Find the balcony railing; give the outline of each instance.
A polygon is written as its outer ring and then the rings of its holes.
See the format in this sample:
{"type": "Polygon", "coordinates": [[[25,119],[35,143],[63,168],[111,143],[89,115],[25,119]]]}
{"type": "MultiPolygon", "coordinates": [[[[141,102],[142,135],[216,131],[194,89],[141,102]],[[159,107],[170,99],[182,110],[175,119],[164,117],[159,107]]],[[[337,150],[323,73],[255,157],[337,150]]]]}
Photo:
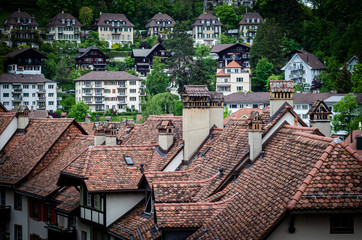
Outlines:
{"type": "Polygon", "coordinates": [[[11,91],[14,92],[22,92],[22,88],[15,88],[11,91]]]}

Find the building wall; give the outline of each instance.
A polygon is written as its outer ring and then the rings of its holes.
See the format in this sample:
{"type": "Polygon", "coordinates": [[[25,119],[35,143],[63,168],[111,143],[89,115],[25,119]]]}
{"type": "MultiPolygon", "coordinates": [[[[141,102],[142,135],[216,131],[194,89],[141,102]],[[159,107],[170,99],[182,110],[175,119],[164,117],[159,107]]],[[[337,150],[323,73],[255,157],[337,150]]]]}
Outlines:
{"type": "Polygon", "coordinates": [[[129,43],[133,44],[133,27],[122,27],[121,25],[121,31],[118,33],[112,33],[112,29],[112,27],[106,26],[108,27],[103,27],[99,26],[98,28],[99,38],[100,40],[107,41],[109,45],[108,47],[111,48],[112,46],[112,44],[117,43],[122,44],[123,47],[125,43],[129,43]],[[114,39],[112,36],[112,34],[115,36],[119,36],[119,39],[114,39]]]}
{"type": "Polygon", "coordinates": [[[14,207],[14,191],[11,189],[7,189],[6,192],[6,196],[5,205],[10,206],[11,206],[11,213],[9,226],[8,230],[10,234],[10,239],[15,239],[14,236],[14,225],[21,225],[22,227],[22,233],[23,239],[28,239],[29,237],[29,224],[28,211],[29,213],[28,206],[28,200],[26,196],[22,196],[22,210],[15,210],[14,207]]]}
{"type": "Polygon", "coordinates": [[[91,240],[91,234],[92,228],[88,225],[84,224],[79,217],[76,217],[76,223],[77,235],[77,239],[82,240],[83,240],[82,237],[82,231],[86,232],[87,236],[87,239],[85,240],[91,240]]]}
{"type": "Polygon", "coordinates": [[[296,215],[295,222],[294,226],[296,230],[295,233],[289,233],[288,229],[290,221],[290,217],[284,220],[281,224],[271,235],[268,239],[274,240],[278,239],[308,240],[306,239],[331,240],[348,240],[361,239],[362,233],[362,217],[361,213],[356,213],[354,220],[354,234],[330,234],[330,224],[329,226],[330,218],[329,220],[330,214],[321,215],[323,214],[313,215],[296,215]]]}
{"type": "Polygon", "coordinates": [[[182,163],[183,157],[183,150],[181,150],[172,160],[166,167],[163,171],[175,171],[180,164],[182,163]]]}
{"type": "Polygon", "coordinates": [[[193,37],[195,41],[195,46],[198,44],[204,44],[210,47],[210,48],[216,44],[217,40],[220,36],[221,32],[221,26],[215,26],[211,24],[208,26],[193,26],[193,37]],[[210,41],[204,41],[206,40],[212,40],[210,41]],[[201,36],[198,35],[201,34],[201,36]]]}
{"type": "Polygon", "coordinates": [[[106,226],[108,226],[127,212],[141,201],[145,197],[144,192],[137,192],[133,193],[127,192],[129,193],[110,193],[106,195],[106,226]]]}
{"type": "Polygon", "coordinates": [[[45,222],[36,220],[32,218],[29,218],[29,234],[35,234],[39,236],[39,237],[43,239],[47,239],[48,235],[48,230],[44,227],[48,225],[45,222]]]}
{"type": "Polygon", "coordinates": [[[50,42],[52,42],[56,40],[64,40],[75,41],[78,43],[80,43],[80,27],[66,26],[53,26],[48,28],[49,34],[54,36],[53,39],[49,39],[50,42]]]}
{"type": "Polygon", "coordinates": [[[13,135],[16,132],[17,128],[17,119],[15,116],[13,119],[7,127],[0,135],[0,151],[5,146],[8,141],[13,135]]]}
{"type": "Polygon", "coordinates": [[[16,64],[12,64],[8,65],[8,73],[15,74],[35,74],[40,75],[41,73],[41,65],[35,65],[37,64],[31,65],[24,65],[24,68],[18,68],[18,65],[16,64]]]}

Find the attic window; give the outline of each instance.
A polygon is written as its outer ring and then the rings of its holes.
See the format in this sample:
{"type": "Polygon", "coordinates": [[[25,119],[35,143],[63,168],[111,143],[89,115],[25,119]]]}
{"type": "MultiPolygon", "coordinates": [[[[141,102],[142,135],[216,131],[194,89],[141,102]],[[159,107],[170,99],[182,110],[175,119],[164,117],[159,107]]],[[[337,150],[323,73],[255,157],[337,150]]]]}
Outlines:
{"type": "Polygon", "coordinates": [[[206,147],[208,148],[205,148],[201,154],[201,157],[204,157],[208,151],[209,151],[210,147],[206,147]]]}
{"type": "Polygon", "coordinates": [[[129,166],[133,166],[134,164],[134,163],[131,157],[129,156],[125,156],[124,158],[127,165],[129,166]]]}

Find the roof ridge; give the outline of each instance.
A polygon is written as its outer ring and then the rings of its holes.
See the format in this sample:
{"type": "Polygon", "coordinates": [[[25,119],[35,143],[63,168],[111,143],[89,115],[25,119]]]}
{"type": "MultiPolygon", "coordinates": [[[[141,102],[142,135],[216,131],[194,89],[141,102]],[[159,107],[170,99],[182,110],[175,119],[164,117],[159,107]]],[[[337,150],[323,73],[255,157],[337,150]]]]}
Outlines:
{"type": "Polygon", "coordinates": [[[91,153],[93,149],[94,148],[88,148],[88,150],[89,150],[85,160],[84,167],[82,173],[83,177],[85,175],[88,167],[91,153]]]}
{"type": "Polygon", "coordinates": [[[313,127],[305,127],[301,126],[287,125],[282,126],[285,128],[295,129],[302,130],[316,130],[319,128],[313,127]]]}
{"type": "Polygon", "coordinates": [[[299,132],[294,132],[291,134],[298,135],[304,137],[311,138],[317,140],[325,141],[329,142],[333,142],[334,138],[322,136],[317,135],[304,132],[301,132],[297,131],[299,132]]]}
{"type": "Polygon", "coordinates": [[[148,174],[159,174],[172,175],[176,173],[186,173],[191,172],[198,168],[200,166],[193,166],[195,167],[186,170],[180,171],[145,171],[144,175],[145,173],[145,175],[148,174]]]}
{"type": "Polygon", "coordinates": [[[201,180],[194,180],[178,181],[158,181],[151,183],[154,184],[181,184],[198,183],[202,183],[200,184],[205,183],[211,181],[217,177],[218,176],[216,173],[215,175],[209,178],[201,180]]]}
{"type": "Polygon", "coordinates": [[[352,149],[349,145],[343,142],[338,143],[343,147],[352,155],[360,161],[362,161],[362,159],[359,155],[356,150],[352,149]]]}
{"type": "Polygon", "coordinates": [[[237,195],[238,195],[238,192],[227,198],[221,201],[213,202],[195,202],[179,203],[181,202],[173,203],[155,203],[155,205],[164,206],[175,206],[175,205],[180,207],[185,206],[215,206],[220,208],[224,208],[227,206],[223,204],[225,204],[229,202],[237,195]]]}
{"type": "Polygon", "coordinates": [[[288,204],[287,207],[288,210],[293,210],[294,208],[301,198],[306,189],[312,180],[320,169],[324,162],[337,144],[336,142],[332,141],[324,151],[324,153],[320,156],[318,161],[316,163],[303,182],[297,190],[297,191],[288,204]]]}

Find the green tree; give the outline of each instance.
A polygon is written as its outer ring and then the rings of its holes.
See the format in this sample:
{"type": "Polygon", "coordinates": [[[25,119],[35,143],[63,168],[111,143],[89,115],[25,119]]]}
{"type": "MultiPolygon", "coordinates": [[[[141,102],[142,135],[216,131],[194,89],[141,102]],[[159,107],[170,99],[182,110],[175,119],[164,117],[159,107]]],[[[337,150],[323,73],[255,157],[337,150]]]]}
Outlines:
{"type": "Polygon", "coordinates": [[[254,40],[253,46],[250,52],[250,63],[252,68],[255,68],[260,59],[265,58],[271,63],[273,64],[274,68],[274,73],[279,73],[285,62],[284,55],[285,57],[285,48],[283,40],[283,33],[280,28],[277,24],[274,19],[267,19],[269,20],[262,24],[258,27],[256,36],[254,40]]]}
{"type": "Polygon", "coordinates": [[[357,64],[354,69],[354,71],[351,77],[352,82],[353,86],[352,88],[352,92],[357,93],[362,93],[362,64],[357,64]]]}
{"type": "Polygon", "coordinates": [[[268,91],[268,79],[273,73],[273,64],[269,62],[266,58],[261,58],[263,59],[260,59],[254,71],[253,75],[255,75],[252,80],[252,87],[253,91],[259,92],[268,91]]]}
{"type": "Polygon", "coordinates": [[[147,93],[151,96],[161,93],[165,92],[165,91],[169,84],[169,80],[167,76],[164,72],[165,66],[162,62],[161,64],[161,58],[156,56],[153,59],[152,65],[152,69],[151,73],[147,75],[146,83],[146,87],[147,93]]]}
{"type": "Polygon", "coordinates": [[[63,59],[59,61],[59,62],[56,66],[55,71],[56,69],[54,80],[58,82],[61,85],[68,84],[70,81],[70,75],[68,71],[67,64],[66,60],[64,59],[63,59]]]}
{"type": "Polygon", "coordinates": [[[225,108],[224,106],[223,117],[224,118],[225,118],[231,114],[232,112],[232,111],[228,109],[227,105],[225,108]]]}
{"type": "Polygon", "coordinates": [[[334,89],[339,93],[347,93],[351,92],[352,87],[351,74],[347,68],[346,65],[344,65],[338,74],[335,82],[335,86],[334,89]]]}
{"type": "Polygon", "coordinates": [[[91,8],[85,6],[81,8],[80,7],[79,14],[79,20],[82,24],[84,28],[89,28],[93,20],[93,12],[91,8]]]}
{"type": "Polygon", "coordinates": [[[337,61],[336,57],[325,57],[324,59],[326,63],[327,68],[324,72],[323,70],[318,77],[319,80],[321,80],[322,84],[321,92],[329,92],[333,90],[334,90],[334,83],[339,71],[339,65],[337,61]]]}
{"type": "Polygon", "coordinates": [[[79,101],[78,103],[72,106],[69,113],[67,117],[69,118],[73,118],[77,121],[80,122],[84,122],[85,120],[85,115],[90,112],[90,108],[86,103],[85,105],[84,101],[79,101]]]}
{"type": "Polygon", "coordinates": [[[73,105],[75,105],[75,94],[64,94],[60,103],[62,107],[62,109],[63,111],[68,113],[73,105]]]}
{"type": "Polygon", "coordinates": [[[0,74],[5,73],[6,69],[5,63],[6,61],[6,55],[11,52],[11,49],[5,44],[7,43],[1,42],[0,43],[0,74]]]}
{"type": "Polygon", "coordinates": [[[151,48],[158,43],[158,41],[157,36],[154,36],[146,38],[146,43],[147,41],[148,48],[151,48]]]}
{"type": "Polygon", "coordinates": [[[220,18],[221,23],[223,24],[223,28],[227,30],[232,29],[236,29],[237,27],[237,25],[240,20],[237,15],[233,6],[227,4],[223,4],[216,7],[216,17],[220,18]]]}
{"type": "Polygon", "coordinates": [[[219,38],[217,39],[217,43],[220,44],[233,44],[237,42],[237,39],[233,37],[227,35],[223,33],[221,33],[219,38]]]}
{"type": "Polygon", "coordinates": [[[208,47],[204,44],[199,45],[198,43],[196,50],[195,55],[201,57],[205,57],[209,55],[210,53],[210,48],[208,47]]]}
{"type": "Polygon", "coordinates": [[[135,64],[135,59],[130,56],[126,57],[124,61],[126,65],[126,69],[130,69],[134,68],[135,64]]]}
{"type": "MultiPolygon", "coordinates": [[[[145,120],[151,115],[155,115],[168,114],[172,113],[173,114],[179,113],[180,111],[179,97],[176,95],[166,92],[164,93],[160,93],[151,97],[147,96],[149,99],[146,103],[142,104],[142,115],[144,120],[145,120]]],[[[182,108],[182,103],[181,105],[181,110],[182,108]]]]}
{"type": "Polygon", "coordinates": [[[338,113],[333,116],[332,121],[333,128],[335,132],[342,130],[344,130],[350,132],[351,127],[355,131],[358,127],[359,122],[362,121],[362,113],[361,109],[357,103],[355,95],[351,94],[347,94],[338,102],[334,105],[334,111],[338,113]]]}
{"type": "Polygon", "coordinates": [[[178,22],[174,25],[174,29],[170,36],[170,39],[165,40],[165,47],[171,56],[168,60],[168,64],[169,68],[174,70],[171,77],[172,79],[176,79],[176,81],[179,86],[178,92],[181,92],[184,85],[189,83],[191,80],[190,67],[191,69],[192,56],[194,55],[195,51],[193,47],[193,40],[191,36],[187,33],[189,26],[187,22],[178,22]]]}

